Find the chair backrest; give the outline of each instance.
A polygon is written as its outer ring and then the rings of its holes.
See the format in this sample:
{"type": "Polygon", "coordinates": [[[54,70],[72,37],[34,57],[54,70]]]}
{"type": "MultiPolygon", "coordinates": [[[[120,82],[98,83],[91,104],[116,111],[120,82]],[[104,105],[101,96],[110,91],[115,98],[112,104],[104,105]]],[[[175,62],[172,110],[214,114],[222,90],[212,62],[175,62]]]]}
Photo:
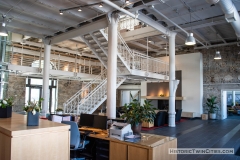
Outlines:
{"type": "Polygon", "coordinates": [[[67,124],[71,126],[70,129],[71,134],[70,141],[70,145],[74,147],[74,149],[77,149],[80,143],[80,134],[77,123],[73,121],[62,121],[63,124],[67,124]]]}

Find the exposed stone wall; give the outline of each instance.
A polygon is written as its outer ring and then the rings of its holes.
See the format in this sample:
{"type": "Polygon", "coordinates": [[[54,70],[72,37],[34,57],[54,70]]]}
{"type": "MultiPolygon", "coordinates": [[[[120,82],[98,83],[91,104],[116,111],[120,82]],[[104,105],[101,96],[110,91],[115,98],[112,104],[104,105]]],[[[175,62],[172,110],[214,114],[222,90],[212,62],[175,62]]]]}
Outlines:
{"type": "MultiPolygon", "coordinates": [[[[204,83],[203,90],[203,105],[204,111],[202,112],[206,113],[206,99],[211,95],[213,95],[217,97],[217,102],[220,109],[221,105],[221,90],[226,89],[240,89],[240,80],[238,79],[238,75],[240,78],[240,54],[238,54],[240,51],[240,47],[239,47],[235,45],[230,45],[232,46],[228,46],[213,48],[200,50],[200,51],[203,55],[203,85],[204,83]],[[216,50],[219,50],[222,57],[222,59],[220,60],[214,60],[214,58],[216,50]]],[[[218,114],[218,118],[221,118],[221,112],[219,109],[218,114]]]]}
{"type": "Polygon", "coordinates": [[[7,97],[13,97],[14,99],[14,104],[13,111],[18,112],[23,111],[23,107],[25,104],[25,99],[26,83],[26,79],[25,77],[21,77],[10,75],[9,76],[9,81],[8,88],[7,97]]]}
{"type": "Polygon", "coordinates": [[[63,80],[59,80],[58,83],[58,107],[63,108],[63,103],[65,102],[72,96],[82,88],[82,82],[78,81],[73,81],[63,80]]]}

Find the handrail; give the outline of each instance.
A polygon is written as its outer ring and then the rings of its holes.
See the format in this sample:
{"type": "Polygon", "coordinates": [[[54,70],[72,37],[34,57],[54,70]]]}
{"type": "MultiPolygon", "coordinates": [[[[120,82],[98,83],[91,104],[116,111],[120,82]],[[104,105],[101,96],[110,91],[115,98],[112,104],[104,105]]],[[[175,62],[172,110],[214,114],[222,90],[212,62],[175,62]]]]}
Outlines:
{"type": "Polygon", "coordinates": [[[132,51],[128,46],[124,40],[119,32],[118,33],[118,37],[120,41],[121,41],[123,45],[130,54],[133,58],[133,52],[132,51]]]}
{"type": "Polygon", "coordinates": [[[69,104],[75,100],[77,98],[81,96],[82,92],[88,89],[91,85],[96,83],[100,81],[101,84],[101,81],[106,73],[106,68],[103,72],[98,75],[91,81],[85,86],[71,97],[64,103],[64,111],[68,104],[69,104]]]}

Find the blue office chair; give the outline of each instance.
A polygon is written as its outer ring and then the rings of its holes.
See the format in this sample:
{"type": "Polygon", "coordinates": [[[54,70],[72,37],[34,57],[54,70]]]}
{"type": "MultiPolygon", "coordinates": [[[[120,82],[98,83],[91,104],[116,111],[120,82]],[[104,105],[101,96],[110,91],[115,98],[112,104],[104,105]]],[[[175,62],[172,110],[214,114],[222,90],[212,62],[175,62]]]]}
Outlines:
{"type": "Polygon", "coordinates": [[[70,155],[70,158],[76,158],[80,160],[79,158],[82,160],[88,159],[92,159],[93,158],[89,155],[83,152],[84,150],[85,149],[85,145],[86,145],[90,142],[85,140],[85,139],[87,135],[86,133],[81,141],[81,139],[80,134],[77,123],[73,121],[62,121],[63,124],[67,124],[71,126],[70,129],[70,134],[71,132],[70,139],[70,151],[72,151],[75,153],[70,155]],[[80,157],[78,157],[77,152],[77,151],[81,151],[82,153],[79,154],[80,157]]]}

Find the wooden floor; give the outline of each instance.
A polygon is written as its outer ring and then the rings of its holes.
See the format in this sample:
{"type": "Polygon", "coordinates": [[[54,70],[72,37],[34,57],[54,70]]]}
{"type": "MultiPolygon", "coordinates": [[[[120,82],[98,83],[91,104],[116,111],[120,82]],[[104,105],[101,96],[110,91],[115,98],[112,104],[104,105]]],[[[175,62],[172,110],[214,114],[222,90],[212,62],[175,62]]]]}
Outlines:
{"type": "Polygon", "coordinates": [[[156,134],[161,135],[177,137],[178,141],[178,148],[234,148],[235,155],[214,155],[210,154],[188,155],[178,155],[178,160],[240,160],[240,115],[239,118],[236,117],[232,119],[231,118],[223,120],[205,120],[197,119],[187,120],[183,122],[176,124],[176,128],[166,127],[160,128],[155,130],[147,131],[143,132],[156,134]]]}

